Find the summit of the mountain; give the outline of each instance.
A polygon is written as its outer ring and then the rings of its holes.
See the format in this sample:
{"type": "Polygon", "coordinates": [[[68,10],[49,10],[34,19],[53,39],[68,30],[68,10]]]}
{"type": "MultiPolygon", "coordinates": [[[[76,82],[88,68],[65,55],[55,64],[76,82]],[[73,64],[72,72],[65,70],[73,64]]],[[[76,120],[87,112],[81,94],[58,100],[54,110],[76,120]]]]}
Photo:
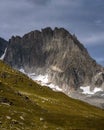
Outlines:
{"type": "Polygon", "coordinates": [[[25,72],[30,73],[34,73],[37,75],[41,74],[42,75],[48,75],[48,80],[54,84],[57,85],[67,94],[72,90],[77,90],[80,86],[87,85],[91,85],[92,83],[92,86],[96,85],[96,82],[94,85],[93,77],[104,70],[103,67],[96,63],[96,61],[90,57],[89,53],[88,53],[86,48],[80,43],[76,36],[71,34],[66,30],[63,28],[58,28],[56,27],[53,31],[50,27],[46,27],[48,28],[45,28],[40,31],[36,30],[26,34],[22,37],[18,36],[13,36],[9,41],[9,45],[5,56],[4,61],[13,67],[19,69],[23,68],[25,72]]]}

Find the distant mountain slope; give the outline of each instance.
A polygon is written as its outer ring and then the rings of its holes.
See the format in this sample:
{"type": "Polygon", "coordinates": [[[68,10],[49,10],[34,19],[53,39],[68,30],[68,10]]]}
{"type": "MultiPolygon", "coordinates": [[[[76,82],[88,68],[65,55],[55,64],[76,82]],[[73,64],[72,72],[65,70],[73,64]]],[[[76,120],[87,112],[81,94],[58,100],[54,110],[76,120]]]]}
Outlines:
{"type": "Polygon", "coordinates": [[[43,87],[37,84],[27,77],[21,73],[17,71],[12,69],[7,65],[5,65],[1,60],[0,63],[0,130],[47,130],[55,130],[57,129],[62,130],[83,129],[81,130],[88,129],[92,129],[99,130],[104,128],[104,111],[77,100],[72,99],[63,94],[64,93],[55,92],[50,89],[46,87],[43,87]]]}
{"type": "Polygon", "coordinates": [[[86,49],[78,40],[75,35],[71,35],[68,31],[63,28],[55,28],[53,31],[52,29],[48,27],[49,28],[42,29],[42,31],[38,31],[38,30],[30,32],[22,37],[16,36],[15,38],[14,36],[10,39],[9,44],[6,55],[4,61],[13,67],[19,69],[23,68],[27,73],[34,73],[37,75],[41,74],[42,75],[46,75],[47,73],[48,77],[49,83],[51,82],[54,84],[59,86],[63,91],[65,93],[69,95],[71,91],[79,89],[80,86],[86,86],[90,85],[93,90],[95,86],[104,88],[103,86],[104,80],[100,82],[102,84],[99,84],[99,77],[97,81],[92,79],[99,73],[104,71],[103,67],[97,64],[95,60],[91,58],[86,49]]]}
{"type": "Polygon", "coordinates": [[[2,38],[0,38],[0,58],[2,56],[8,44],[8,42],[2,38]]]}

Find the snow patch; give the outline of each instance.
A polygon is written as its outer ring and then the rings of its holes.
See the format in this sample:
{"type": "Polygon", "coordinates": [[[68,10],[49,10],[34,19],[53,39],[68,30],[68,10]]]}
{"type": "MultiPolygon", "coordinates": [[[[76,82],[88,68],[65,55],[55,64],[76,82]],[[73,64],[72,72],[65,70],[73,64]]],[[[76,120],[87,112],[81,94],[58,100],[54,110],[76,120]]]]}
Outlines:
{"type": "Polygon", "coordinates": [[[55,91],[62,91],[62,89],[55,85],[51,83],[51,84],[48,85],[48,87],[49,87],[55,91]]]}
{"type": "Polygon", "coordinates": [[[102,74],[104,72],[100,72],[97,74],[98,76],[102,74]]]}
{"type": "Polygon", "coordinates": [[[46,86],[50,88],[55,91],[62,91],[62,89],[58,87],[58,86],[53,84],[49,82],[49,78],[48,74],[44,75],[39,74],[41,75],[37,75],[34,73],[26,73],[24,69],[22,67],[19,71],[25,74],[30,78],[35,81],[39,83],[43,86],[46,86]]]}
{"type": "Polygon", "coordinates": [[[44,85],[48,83],[48,75],[47,74],[45,75],[40,75],[42,74],[38,75],[28,74],[29,77],[35,81],[37,81],[41,82],[42,85],[44,85]]]}
{"type": "Polygon", "coordinates": [[[25,74],[26,74],[23,68],[19,69],[19,71],[25,74]]]}
{"type": "Polygon", "coordinates": [[[93,92],[94,90],[94,93],[101,91],[104,91],[100,88],[96,88],[98,87],[94,88],[93,92]]]}
{"type": "Polygon", "coordinates": [[[3,55],[0,57],[0,60],[3,60],[6,54],[7,48],[6,48],[3,55]]]}
{"type": "Polygon", "coordinates": [[[83,94],[87,94],[91,95],[97,93],[95,92],[104,91],[100,88],[95,87],[94,90],[91,91],[90,88],[90,86],[88,86],[84,87],[82,86],[79,88],[83,90],[82,94],[83,92],[83,94]]]}

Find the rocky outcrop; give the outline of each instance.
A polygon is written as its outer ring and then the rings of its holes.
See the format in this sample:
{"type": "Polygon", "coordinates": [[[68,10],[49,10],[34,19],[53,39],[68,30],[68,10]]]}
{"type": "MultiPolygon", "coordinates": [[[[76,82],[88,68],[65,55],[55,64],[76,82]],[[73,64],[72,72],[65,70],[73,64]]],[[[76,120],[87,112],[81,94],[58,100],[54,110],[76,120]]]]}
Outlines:
{"type": "Polygon", "coordinates": [[[43,29],[40,31],[36,30],[31,32],[27,34],[22,37],[17,36],[15,37],[13,36],[9,41],[9,46],[6,53],[4,60],[7,63],[13,67],[18,69],[23,68],[26,72],[31,73],[41,74],[43,75],[48,74],[49,78],[49,82],[51,82],[63,89],[64,92],[67,93],[71,90],[78,90],[76,89],[80,87],[79,86],[92,84],[93,77],[98,73],[103,71],[104,70],[101,66],[97,64],[95,60],[91,58],[86,49],[78,40],[75,35],[71,35],[68,31],[63,28],[56,28],[53,30],[50,27],[43,29]]]}
{"type": "Polygon", "coordinates": [[[0,58],[2,56],[8,44],[8,42],[2,38],[0,38],[0,58]]]}
{"type": "Polygon", "coordinates": [[[92,83],[96,86],[101,87],[104,89],[104,73],[103,72],[99,72],[101,73],[97,73],[92,79],[92,83]]]}

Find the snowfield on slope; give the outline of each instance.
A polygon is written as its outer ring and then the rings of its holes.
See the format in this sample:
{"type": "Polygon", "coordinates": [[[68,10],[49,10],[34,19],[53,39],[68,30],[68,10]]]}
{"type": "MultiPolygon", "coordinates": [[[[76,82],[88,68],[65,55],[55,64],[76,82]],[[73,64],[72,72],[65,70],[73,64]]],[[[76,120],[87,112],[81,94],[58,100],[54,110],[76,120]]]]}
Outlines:
{"type": "Polygon", "coordinates": [[[38,82],[39,83],[43,86],[46,86],[50,88],[55,91],[62,91],[61,87],[60,89],[59,86],[53,84],[49,82],[48,78],[48,74],[44,75],[39,74],[41,75],[37,75],[34,73],[26,73],[22,67],[19,71],[25,74],[34,81],[38,82]]]}
{"type": "MultiPolygon", "coordinates": [[[[53,84],[49,82],[48,78],[48,74],[44,75],[39,74],[41,75],[37,75],[34,73],[26,73],[22,67],[19,71],[25,74],[34,81],[38,82],[39,83],[43,86],[46,86],[50,88],[55,91],[62,91],[61,87],[60,89],[59,86],[53,84]]],[[[82,86],[79,88],[83,91],[82,94],[87,94],[85,95],[89,94],[87,95],[93,95],[97,92],[103,91],[101,88],[95,87],[94,90],[91,91],[90,88],[90,86],[84,86],[86,87],[82,86]]]]}
{"type": "Polygon", "coordinates": [[[90,88],[90,86],[86,86],[86,87],[81,86],[80,89],[84,91],[81,93],[86,94],[92,95],[96,93],[96,92],[103,91],[101,88],[95,87],[94,90],[91,91],[90,88]]]}
{"type": "Polygon", "coordinates": [[[3,60],[6,54],[7,48],[6,48],[3,55],[0,57],[0,60],[3,60]]]}

